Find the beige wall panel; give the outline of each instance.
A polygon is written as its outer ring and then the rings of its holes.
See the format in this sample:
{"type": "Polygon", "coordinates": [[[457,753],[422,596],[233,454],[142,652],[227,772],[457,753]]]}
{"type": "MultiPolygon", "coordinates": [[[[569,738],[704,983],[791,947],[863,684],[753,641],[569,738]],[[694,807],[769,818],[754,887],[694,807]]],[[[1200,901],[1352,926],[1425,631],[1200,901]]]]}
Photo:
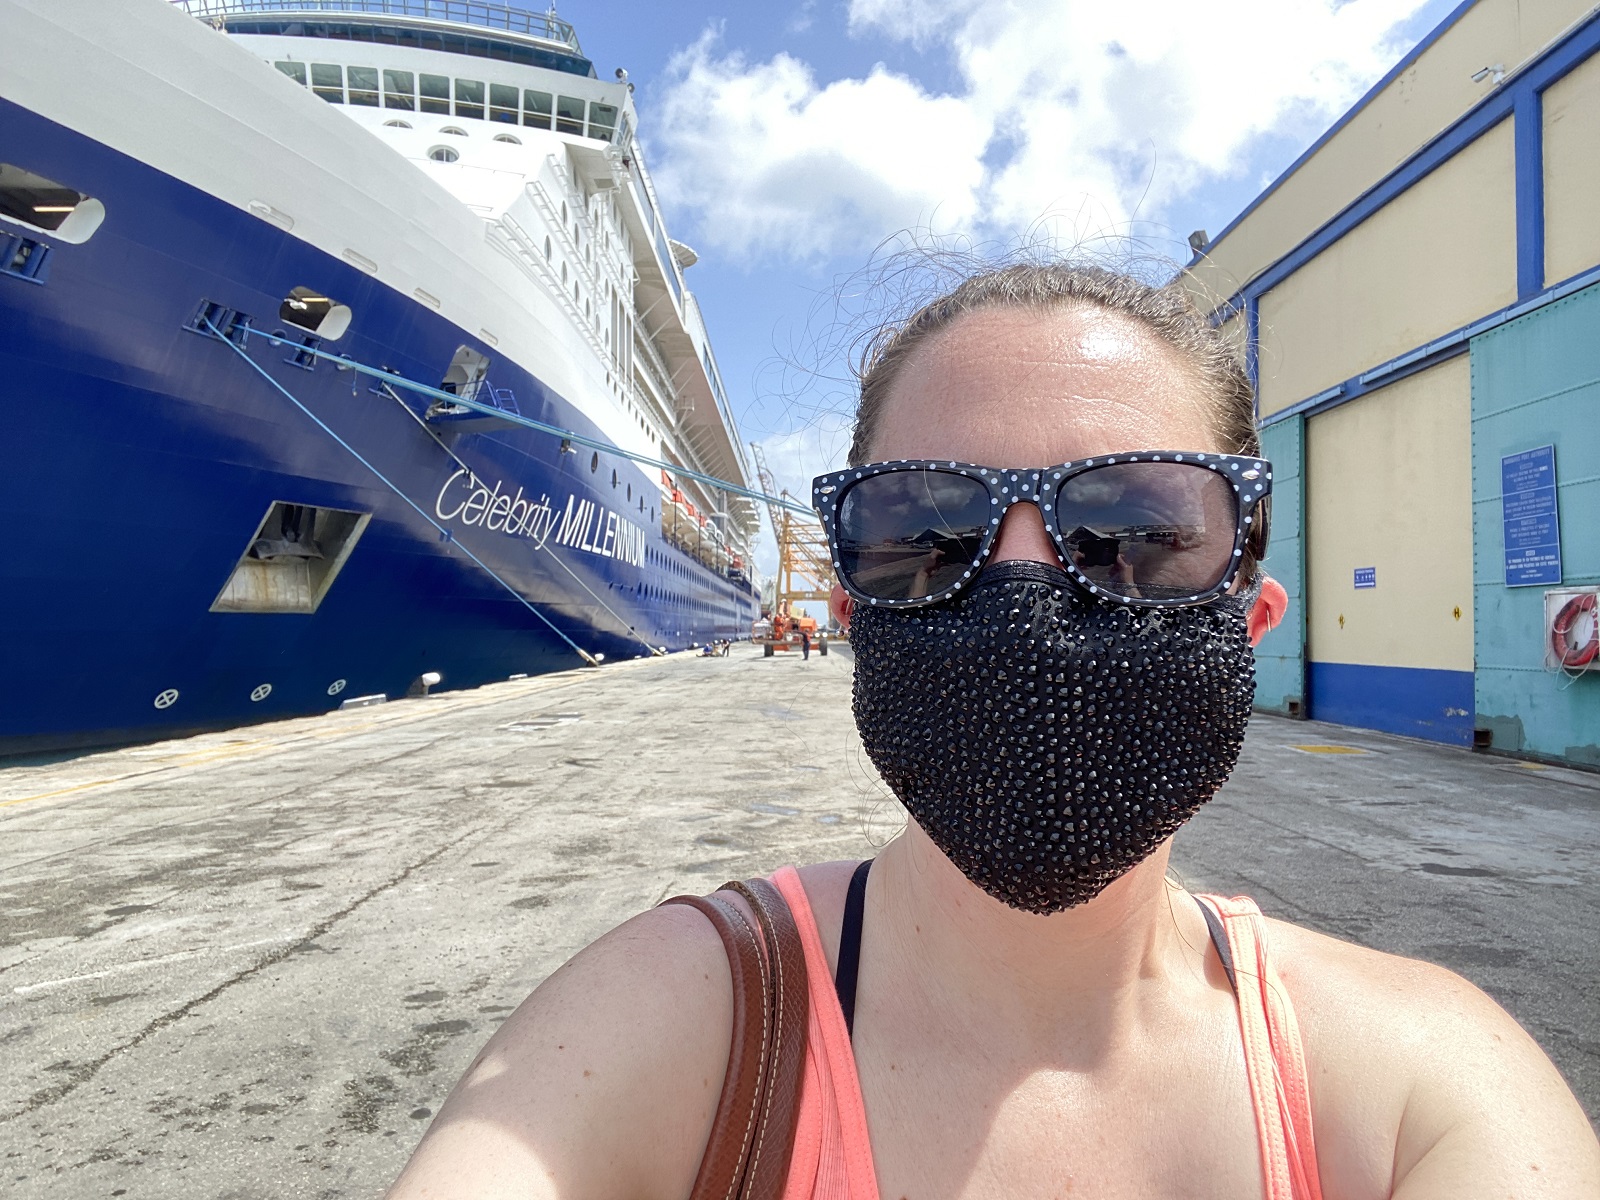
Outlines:
{"type": "Polygon", "coordinates": [[[1543,94],[1545,213],[1545,282],[1551,285],[1600,264],[1600,55],[1594,56],[1543,94]]]}
{"type": "Polygon", "coordinates": [[[1516,278],[1512,123],[1508,118],[1261,298],[1259,370],[1262,414],[1271,414],[1516,300],[1516,278]]]}
{"type": "Polygon", "coordinates": [[[1194,285],[1203,294],[1232,295],[1243,281],[1267,268],[1489,93],[1490,82],[1473,83],[1470,76],[1483,67],[1500,64],[1513,71],[1593,8],[1593,0],[1480,0],[1439,39],[1222,241],[1212,247],[1194,273],[1194,285]]]}
{"type": "Polygon", "coordinates": [[[1317,661],[1453,670],[1473,669],[1472,536],[1469,357],[1465,354],[1309,420],[1306,433],[1306,530],[1308,658],[1317,661]],[[1377,588],[1356,590],[1352,579],[1357,567],[1375,567],[1377,588]]]}

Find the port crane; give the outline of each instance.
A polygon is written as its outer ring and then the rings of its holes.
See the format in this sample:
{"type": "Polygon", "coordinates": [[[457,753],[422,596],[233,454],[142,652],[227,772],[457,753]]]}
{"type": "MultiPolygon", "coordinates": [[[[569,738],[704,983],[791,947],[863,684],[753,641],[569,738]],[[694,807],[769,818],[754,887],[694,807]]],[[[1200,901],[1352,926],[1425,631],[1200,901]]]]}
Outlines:
{"type": "Polygon", "coordinates": [[[815,618],[794,612],[795,602],[829,600],[834,575],[826,537],[819,521],[802,516],[771,499],[778,495],[789,501],[789,491],[779,492],[760,444],[750,443],[761,488],[767,497],[768,512],[779,552],[773,611],[770,615],[770,633],[752,639],[763,644],[767,657],[777,650],[798,649],[803,632],[815,639],[820,653],[826,654],[826,639],[819,636],[815,618]]]}

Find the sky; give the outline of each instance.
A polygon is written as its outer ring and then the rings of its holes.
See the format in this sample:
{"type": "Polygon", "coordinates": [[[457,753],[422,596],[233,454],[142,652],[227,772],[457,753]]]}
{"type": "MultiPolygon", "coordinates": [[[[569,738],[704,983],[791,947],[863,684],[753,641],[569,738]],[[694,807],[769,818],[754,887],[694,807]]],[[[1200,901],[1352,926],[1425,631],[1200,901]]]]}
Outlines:
{"type": "MultiPolygon", "coordinates": [[[[950,0],[564,0],[560,7],[603,79],[624,66],[636,88],[639,134],[671,235],[700,253],[685,279],[699,300],[743,439],[760,442],[780,485],[805,498],[812,475],[843,464],[855,397],[848,365],[851,346],[927,287],[928,272],[906,267],[930,247],[989,256],[1018,251],[1085,254],[1163,274],[1187,258],[1190,231],[1219,232],[1456,5],[1457,0],[950,0]]],[[[762,572],[776,570],[776,547],[765,533],[755,558],[762,572]]]]}

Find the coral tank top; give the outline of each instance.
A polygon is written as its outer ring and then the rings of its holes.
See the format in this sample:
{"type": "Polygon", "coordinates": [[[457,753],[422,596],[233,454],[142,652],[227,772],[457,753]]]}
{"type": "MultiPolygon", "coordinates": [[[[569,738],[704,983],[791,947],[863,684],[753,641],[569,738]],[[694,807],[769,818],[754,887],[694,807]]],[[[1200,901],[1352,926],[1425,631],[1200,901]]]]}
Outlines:
{"type": "MultiPolygon", "coordinates": [[[[1293,1009],[1270,962],[1264,918],[1250,899],[1199,896],[1215,935],[1219,927],[1226,939],[1217,942],[1238,999],[1240,1027],[1259,1139],[1265,1200],[1321,1200],[1304,1057],[1293,1009]]],[[[796,870],[785,866],[771,878],[792,908],[806,955],[810,996],[808,1037],[795,1144],[783,1200],[879,1200],[865,1113],[851,1042],[811,906],[796,870]]]]}

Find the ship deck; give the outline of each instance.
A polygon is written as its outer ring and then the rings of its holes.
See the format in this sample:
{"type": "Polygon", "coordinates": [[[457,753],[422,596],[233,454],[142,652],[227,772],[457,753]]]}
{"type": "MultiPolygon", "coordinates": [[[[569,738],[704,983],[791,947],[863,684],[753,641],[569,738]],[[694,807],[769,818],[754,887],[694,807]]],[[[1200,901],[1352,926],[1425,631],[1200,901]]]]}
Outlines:
{"type": "MultiPolygon", "coordinates": [[[[0,771],[0,1039],[8,1066],[0,1075],[8,1196],[373,1196],[393,1177],[475,1050],[539,980],[607,928],[666,897],[769,871],[785,862],[868,856],[902,819],[868,764],[851,724],[849,648],[804,662],[740,644],[727,659],[678,654],[127,749],[15,763],[0,771]]],[[[1254,895],[1268,912],[1380,948],[1441,961],[1487,988],[1542,1041],[1594,1117],[1599,1116],[1600,956],[1600,776],[1524,764],[1347,728],[1257,716],[1235,779],[1179,836],[1174,863],[1192,888],[1254,895]]]]}

